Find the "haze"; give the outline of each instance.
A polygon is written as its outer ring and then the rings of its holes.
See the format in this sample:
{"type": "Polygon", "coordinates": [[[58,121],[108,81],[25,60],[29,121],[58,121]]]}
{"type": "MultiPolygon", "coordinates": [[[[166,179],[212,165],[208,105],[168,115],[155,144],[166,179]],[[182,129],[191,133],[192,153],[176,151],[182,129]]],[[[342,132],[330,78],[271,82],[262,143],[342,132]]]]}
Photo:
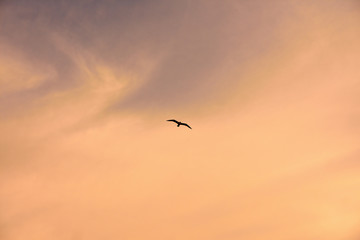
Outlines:
{"type": "Polygon", "coordinates": [[[264,0],[176,0],[172,1],[110,0],[44,1],[2,0],[0,7],[0,239],[5,240],[76,240],[80,239],[177,240],[357,240],[360,236],[360,97],[360,6],[357,0],[270,1],[264,0]],[[188,123],[193,129],[178,127],[166,119],[175,119],[188,123]]]}

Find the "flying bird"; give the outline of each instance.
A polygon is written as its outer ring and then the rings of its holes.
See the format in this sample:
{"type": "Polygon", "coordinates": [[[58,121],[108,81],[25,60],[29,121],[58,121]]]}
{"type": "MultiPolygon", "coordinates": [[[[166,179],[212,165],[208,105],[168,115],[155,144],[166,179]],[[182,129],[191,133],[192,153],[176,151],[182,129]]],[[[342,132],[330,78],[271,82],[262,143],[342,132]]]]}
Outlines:
{"type": "Polygon", "coordinates": [[[191,129],[192,129],[188,124],[184,123],[181,122],[174,119],[171,119],[166,121],[171,121],[176,123],[177,125],[178,128],[180,125],[183,125],[191,129]]]}

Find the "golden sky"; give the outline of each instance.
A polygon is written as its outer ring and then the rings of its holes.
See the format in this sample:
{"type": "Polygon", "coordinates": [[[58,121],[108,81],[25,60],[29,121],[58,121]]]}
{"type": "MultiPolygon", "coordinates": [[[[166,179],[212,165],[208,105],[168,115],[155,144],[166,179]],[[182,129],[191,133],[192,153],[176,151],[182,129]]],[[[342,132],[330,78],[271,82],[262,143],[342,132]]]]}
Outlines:
{"type": "Polygon", "coordinates": [[[360,5],[359,0],[314,0],[310,1],[280,0],[172,0],[102,0],[51,1],[41,0],[1,0],[0,8],[0,240],[116,240],[184,240],[359,240],[360,234],[360,5]],[[192,126],[192,130],[164,121],[173,118],[187,122],[192,126]]]}

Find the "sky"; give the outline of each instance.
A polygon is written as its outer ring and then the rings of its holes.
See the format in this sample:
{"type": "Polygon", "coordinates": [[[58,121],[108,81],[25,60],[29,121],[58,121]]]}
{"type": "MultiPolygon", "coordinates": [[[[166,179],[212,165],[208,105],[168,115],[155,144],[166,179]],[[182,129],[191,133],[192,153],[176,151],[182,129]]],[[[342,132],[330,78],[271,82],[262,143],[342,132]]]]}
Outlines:
{"type": "Polygon", "coordinates": [[[74,0],[47,1],[43,0],[0,0],[0,239],[5,240],[95,240],[99,239],[148,240],[200,240],[360,240],[360,67],[360,2],[356,0],[271,1],[263,0],[150,0],[74,0]],[[175,119],[186,122],[193,128],[177,127],[166,119],[175,119]]]}

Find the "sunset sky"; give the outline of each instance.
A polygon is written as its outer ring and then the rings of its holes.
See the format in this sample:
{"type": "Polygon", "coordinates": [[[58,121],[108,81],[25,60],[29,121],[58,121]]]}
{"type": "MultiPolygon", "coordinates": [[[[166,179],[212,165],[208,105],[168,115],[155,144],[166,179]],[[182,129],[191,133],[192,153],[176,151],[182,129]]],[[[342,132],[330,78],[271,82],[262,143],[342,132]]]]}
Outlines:
{"type": "Polygon", "coordinates": [[[160,0],[0,0],[0,240],[289,240],[360,240],[360,0],[160,0]],[[166,119],[176,119],[189,123],[193,129],[177,126],[166,119]]]}

